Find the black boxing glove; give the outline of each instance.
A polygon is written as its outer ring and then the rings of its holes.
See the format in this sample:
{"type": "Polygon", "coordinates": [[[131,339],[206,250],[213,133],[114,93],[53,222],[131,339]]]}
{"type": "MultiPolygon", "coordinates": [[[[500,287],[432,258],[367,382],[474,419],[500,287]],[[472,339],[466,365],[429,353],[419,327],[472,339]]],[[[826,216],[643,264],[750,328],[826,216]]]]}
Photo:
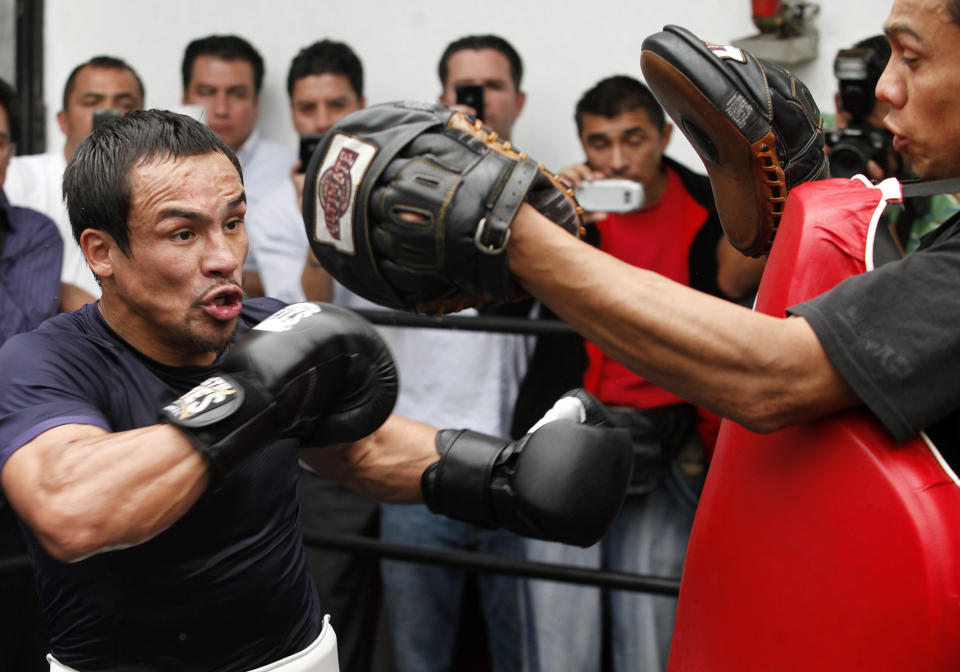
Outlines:
{"type": "Polygon", "coordinates": [[[159,419],[178,427],[207,458],[213,485],[246,456],[281,437],[300,438],[302,445],[319,446],[355,441],[373,432],[384,422],[392,410],[397,394],[397,375],[389,350],[371,324],[351,311],[328,303],[298,303],[285,307],[253,328],[223,358],[220,375],[211,377],[162,409],[159,419]]]}
{"type": "Polygon", "coordinates": [[[441,458],[427,468],[421,478],[421,488],[425,502],[431,511],[485,527],[502,527],[528,537],[562,542],[586,547],[597,542],[615,518],[622,504],[631,475],[633,451],[629,432],[612,426],[602,403],[581,389],[566,393],[527,435],[514,442],[467,430],[441,430],[435,439],[441,458]]]}

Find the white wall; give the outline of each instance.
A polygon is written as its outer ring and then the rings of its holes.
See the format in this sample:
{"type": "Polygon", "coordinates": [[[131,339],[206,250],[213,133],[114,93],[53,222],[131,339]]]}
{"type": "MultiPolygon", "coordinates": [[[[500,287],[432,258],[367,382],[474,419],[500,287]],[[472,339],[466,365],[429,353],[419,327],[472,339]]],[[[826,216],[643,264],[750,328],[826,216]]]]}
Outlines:
{"type": "MultiPolygon", "coordinates": [[[[213,33],[235,33],[250,39],[266,60],[266,74],[261,101],[261,127],[265,135],[295,147],[295,137],[289,122],[285,78],[289,62],[300,48],[324,36],[350,43],[365,64],[367,104],[404,98],[434,100],[439,90],[435,65],[445,45],[465,34],[496,32],[512,42],[523,58],[526,70],[522,87],[528,92],[528,104],[514,131],[514,143],[555,170],[582,157],[571,113],[580,94],[601,78],[622,72],[642,79],[639,66],[642,38],[669,23],[676,23],[713,42],[725,43],[757,32],[750,18],[750,0],[585,0],[488,0],[482,3],[454,3],[447,0],[339,0],[46,0],[45,54],[46,62],[45,100],[48,116],[47,148],[60,148],[63,140],[55,120],[67,74],[78,63],[98,54],[116,55],[130,62],[146,83],[148,107],[166,107],[180,103],[180,64],[184,47],[191,39],[213,33]]],[[[833,113],[832,61],[837,50],[880,31],[892,0],[821,0],[823,7],[814,22],[820,33],[819,57],[794,69],[810,88],[825,113],[833,113]]],[[[699,160],[678,132],[667,153],[697,168],[699,160]]]]}

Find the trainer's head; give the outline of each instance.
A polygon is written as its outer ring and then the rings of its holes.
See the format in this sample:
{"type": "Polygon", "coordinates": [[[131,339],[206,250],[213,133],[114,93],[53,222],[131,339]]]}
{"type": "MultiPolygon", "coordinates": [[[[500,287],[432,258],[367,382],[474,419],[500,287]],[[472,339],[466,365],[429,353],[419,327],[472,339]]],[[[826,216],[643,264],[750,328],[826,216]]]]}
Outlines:
{"type": "Polygon", "coordinates": [[[618,75],[602,80],[584,94],[576,105],[575,116],[579,137],[589,165],[609,178],[626,178],[644,184],[647,207],[659,199],[658,189],[665,184],[665,177],[661,166],[663,154],[670,140],[672,126],[666,122],[663,110],[653,95],[645,85],[628,76],[618,75]]]}
{"type": "Polygon", "coordinates": [[[190,42],[186,49],[181,68],[184,104],[198,104],[204,106],[207,123],[234,151],[238,150],[252,133],[259,117],[259,94],[262,86],[264,67],[263,59],[254,47],[243,38],[233,35],[213,35],[190,42]]]}
{"type": "Polygon", "coordinates": [[[145,94],[143,83],[135,71],[123,60],[110,56],[96,56],[74,68],[68,77],[63,92],[62,107],[57,116],[58,123],[66,138],[64,153],[68,159],[78,145],[91,132],[94,110],[106,108],[118,109],[123,113],[143,108],[145,94]]]}
{"type": "Polygon", "coordinates": [[[453,106],[457,103],[456,87],[460,84],[474,84],[483,86],[484,123],[506,139],[510,138],[515,120],[520,114],[525,102],[525,93],[520,89],[523,72],[523,66],[519,55],[510,43],[497,35],[474,35],[461,38],[448,45],[440,59],[438,70],[442,91],[438,99],[442,104],[453,106]]]}
{"type": "Polygon", "coordinates": [[[322,40],[302,49],[292,61],[287,79],[287,88],[290,99],[293,125],[298,133],[324,133],[343,117],[365,106],[363,92],[363,68],[359,59],[349,46],[341,42],[322,40]]]}
{"type": "Polygon", "coordinates": [[[209,354],[223,348],[234,330],[242,296],[241,271],[247,245],[244,218],[246,206],[240,165],[233,153],[215,133],[194,119],[162,110],[131,112],[119,120],[96,129],[77,149],[64,172],[63,188],[74,233],[94,274],[101,280],[103,296],[99,307],[115,330],[141,352],[168,364],[209,363],[209,354]]]}
{"type": "Polygon", "coordinates": [[[883,123],[894,135],[894,148],[909,158],[914,172],[921,178],[930,179],[960,176],[960,127],[954,116],[960,108],[960,91],[955,81],[960,71],[960,0],[895,0],[885,26],[885,32],[890,41],[892,54],[876,88],[877,99],[889,103],[891,108],[883,123]]]}
{"type": "Polygon", "coordinates": [[[16,144],[19,138],[20,123],[18,99],[14,90],[8,83],[0,78],[0,192],[2,190],[5,179],[5,173],[16,144]]]}

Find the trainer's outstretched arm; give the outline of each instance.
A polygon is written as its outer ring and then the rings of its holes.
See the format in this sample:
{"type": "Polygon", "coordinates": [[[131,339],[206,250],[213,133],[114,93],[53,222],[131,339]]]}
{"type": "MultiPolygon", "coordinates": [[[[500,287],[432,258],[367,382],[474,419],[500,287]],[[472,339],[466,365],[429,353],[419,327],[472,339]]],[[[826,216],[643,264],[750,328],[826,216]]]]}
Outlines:
{"type": "Polygon", "coordinates": [[[861,403],[829,361],[810,325],[802,318],[780,319],[764,315],[686,287],[648,270],[633,267],[571,237],[527,204],[523,206],[512,226],[508,249],[510,268],[523,286],[574,328],[627,367],[656,384],[755,431],[770,431],[861,403]]]}

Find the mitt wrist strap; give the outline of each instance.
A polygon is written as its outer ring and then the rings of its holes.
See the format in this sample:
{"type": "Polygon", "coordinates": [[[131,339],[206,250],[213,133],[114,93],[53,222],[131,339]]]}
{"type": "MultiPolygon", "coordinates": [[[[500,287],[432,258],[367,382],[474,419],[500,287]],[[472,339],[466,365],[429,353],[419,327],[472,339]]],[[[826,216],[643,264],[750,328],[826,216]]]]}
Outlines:
{"type": "Polygon", "coordinates": [[[524,159],[517,163],[505,180],[496,200],[485,217],[479,223],[474,238],[476,246],[484,254],[497,255],[503,253],[509,239],[509,229],[533,182],[539,173],[539,166],[534,160],[524,159]]]}

